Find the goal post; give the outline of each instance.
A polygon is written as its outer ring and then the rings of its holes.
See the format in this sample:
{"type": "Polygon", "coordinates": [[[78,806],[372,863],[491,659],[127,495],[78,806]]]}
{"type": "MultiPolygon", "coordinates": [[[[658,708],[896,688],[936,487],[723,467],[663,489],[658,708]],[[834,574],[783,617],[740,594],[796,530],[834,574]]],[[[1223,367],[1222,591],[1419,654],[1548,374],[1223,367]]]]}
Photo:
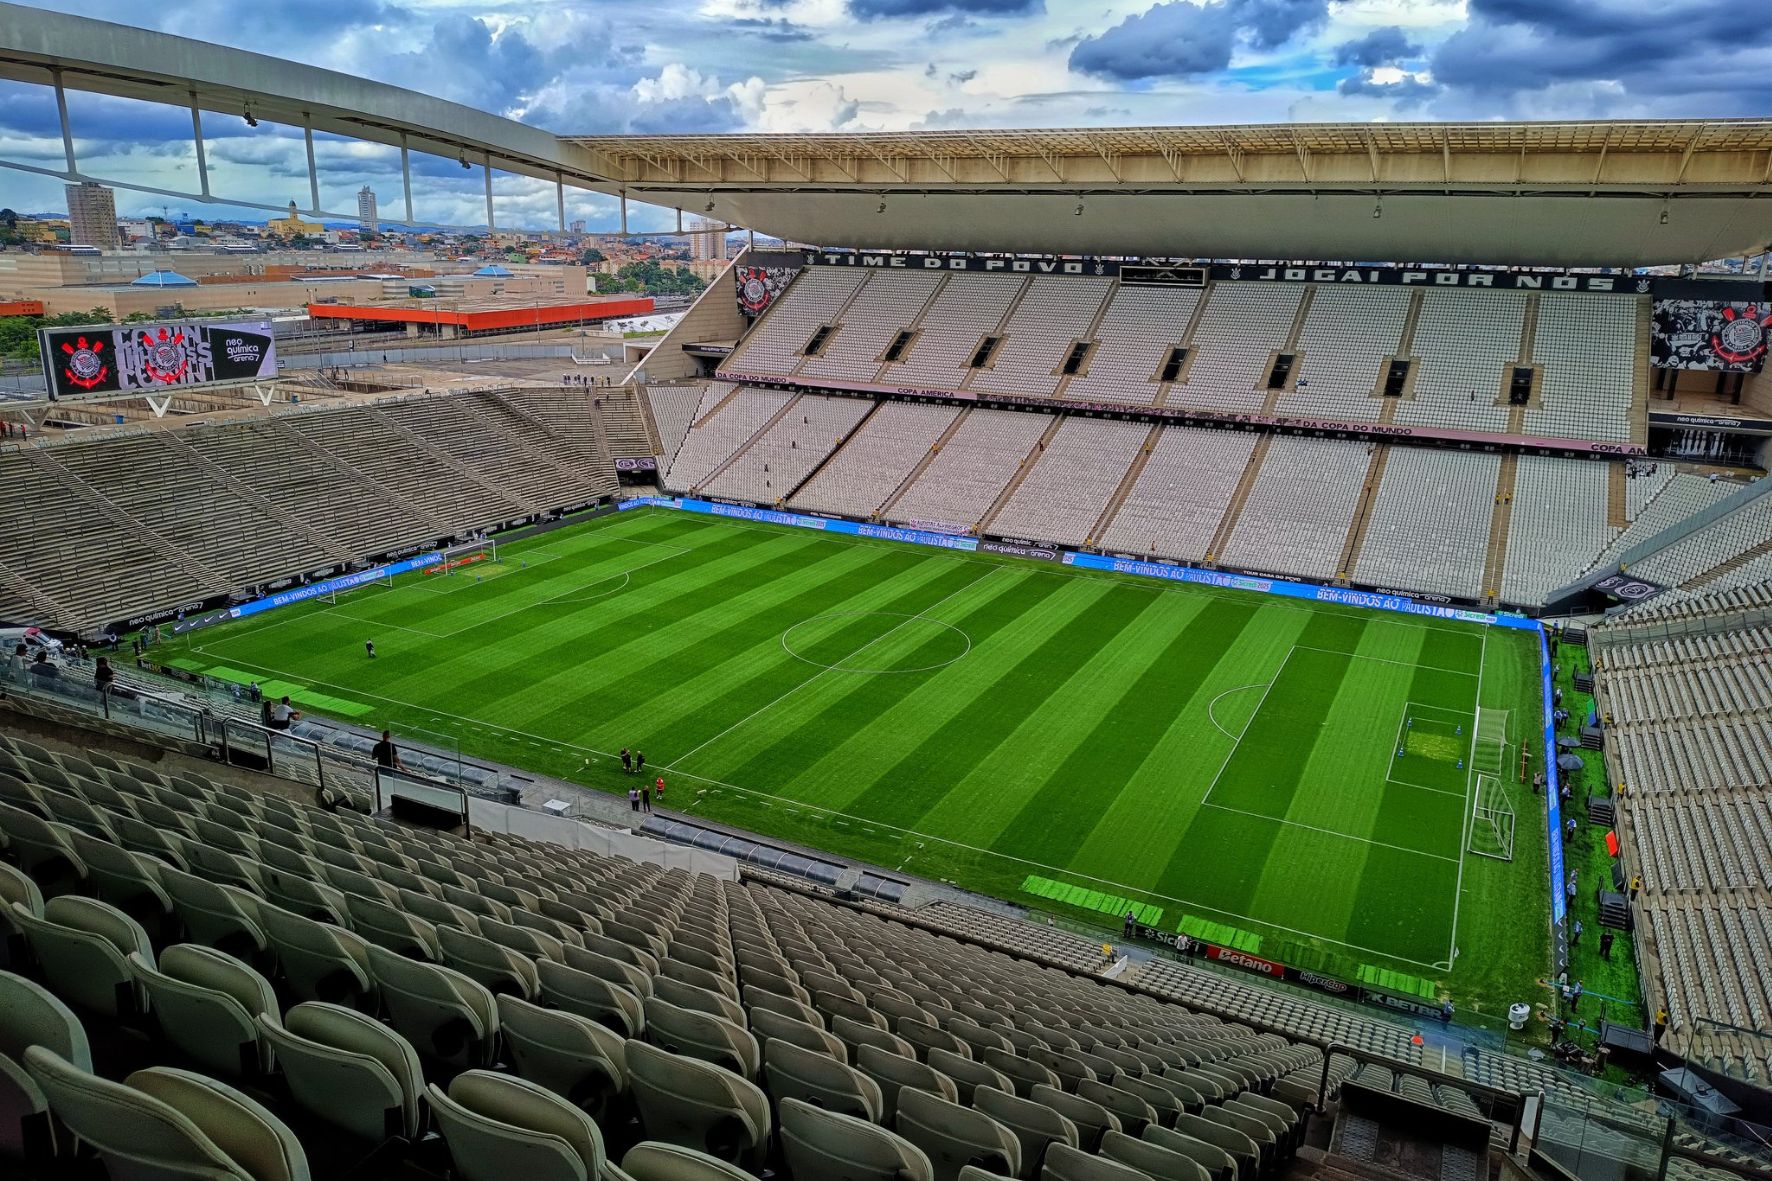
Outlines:
{"type": "Polygon", "coordinates": [[[1478,708],[1472,755],[1473,769],[1480,773],[1499,777],[1506,772],[1508,710],[1478,708]]]}
{"type": "Polygon", "coordinates": [[[1468,848],[1471,853],[1503,861],[1513,861],[1516,821],[1516,812],[1502,779],[1497,775],[1479,774],[1473,804],[1468,848]]]}
{"type": "Polygon", "coordinates": [[[424,567],[419,573],[428,576],[450,576],[471,571],[476,566],[499,562],[497,541],[486,537],[446,547],[440,551],[437,561],[424,567]]]}

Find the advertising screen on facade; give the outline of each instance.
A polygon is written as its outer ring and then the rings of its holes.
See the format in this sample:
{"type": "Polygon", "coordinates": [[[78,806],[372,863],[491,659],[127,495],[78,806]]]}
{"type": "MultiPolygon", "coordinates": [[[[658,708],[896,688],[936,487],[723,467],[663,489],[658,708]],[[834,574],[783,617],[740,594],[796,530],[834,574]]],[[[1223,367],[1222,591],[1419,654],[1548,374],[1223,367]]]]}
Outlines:
{"type": "Polygon", "coordinates": [[[270,321],[224,322],[176,320],[163,322],[38,330],[50,398],[71,399],[134,393],[152,394],[224,383],[274,378],[278,370],[270,321]]]}
{"type": "Polygon", "coordinates": [[[1652,364],[1660,368],[1738,372],[1757,372],[1763,367],[1768,344],[1768,330],[1772,323],[1772,305],[1742,302],[1721,302],[1687,299],[1655,300],[1652,335],[1652,364]]]}

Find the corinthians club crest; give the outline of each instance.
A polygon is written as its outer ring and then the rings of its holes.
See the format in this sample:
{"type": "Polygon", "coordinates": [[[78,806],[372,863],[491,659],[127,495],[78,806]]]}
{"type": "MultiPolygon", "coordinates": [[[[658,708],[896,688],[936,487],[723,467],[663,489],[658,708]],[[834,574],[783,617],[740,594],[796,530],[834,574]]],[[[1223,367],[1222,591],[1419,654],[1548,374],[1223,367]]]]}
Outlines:
{"type": "Polygon", "coordinates": [[[95,337],[90,340],[82,334],[74,341],[62,343],[61,348],[65,356],[62,366],[64,379],[71,385],[83,390],[90,390],[104,383],[110,377],[110,367],[102,355],[107,343],[101,338],[95,337]]]}
{"type": "Polygon", "coordinates": [[[738,301],[742,312],[749,317],[759,316],[769,307],[797,272],[797,268],[777,266],[745,266],[737,269],[735,276],[738,289],[738,301]]]}
{"type": "Polygon", "coordinates": [[[1739,311],[1733,306],[1722,308],[1721,322],[1710,337],[1711,346],[1718,358],[1733,365],[1750,365],[1760,360],[1767,352],[1767,327],[1772,324],[1772,307],[1749,304],[1739,311]]]}

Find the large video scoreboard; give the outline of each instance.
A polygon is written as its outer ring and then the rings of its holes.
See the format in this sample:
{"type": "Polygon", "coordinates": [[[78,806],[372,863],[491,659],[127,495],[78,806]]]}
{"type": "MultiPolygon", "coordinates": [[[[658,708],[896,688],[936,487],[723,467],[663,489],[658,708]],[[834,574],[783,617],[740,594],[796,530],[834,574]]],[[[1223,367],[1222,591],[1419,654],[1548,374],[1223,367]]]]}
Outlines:
{"type": "Polygon", "coordinates": [[[278,370],[271,321],[231,322],[172,320],[163,322],[38,330],[48,391],[51,399],[75,399],[143,393],[148,394],[275,377],[278,370]]]}

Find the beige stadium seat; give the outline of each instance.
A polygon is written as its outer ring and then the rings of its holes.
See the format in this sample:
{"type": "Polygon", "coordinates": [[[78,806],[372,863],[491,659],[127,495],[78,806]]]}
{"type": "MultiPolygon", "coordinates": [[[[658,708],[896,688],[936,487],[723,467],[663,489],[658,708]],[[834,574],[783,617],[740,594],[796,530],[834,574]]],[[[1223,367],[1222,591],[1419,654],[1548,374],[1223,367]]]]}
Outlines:
{"type": "Polygon", "coordinates": [[[972,1049],[957,1037],[926,1021],[900,1018],[893,1023],[897,1035],[914,1047],[919,1058],[925,1061],[929,1052],[937,1049],[967,1057],[972,1057],[972,1049]]]}
{"type": "Polygon", "coordinates": [[[156,963],[137,953],[127,957],[163,1037],[207,1070],[221,1075],[256,1076],[269,1068],[269,1047],[262,1040],[256,1018],[261,1014],[276,1015],[280,1010],[271,984],[251,967],[221,952],[195,944],[176,944],[162,950],[156,963]]]}
{"type": "Polygon", "coordinates": [[[191,1072],[160,1067],[135,1072],[123,1083],[109,1081],[79,1068],[42,1046],[26,1050],[26,1067],[43,1090],[56,1117],[80,1140],[96,1151],[112,1178],[122,1180],[189,1177],[215,1181],[309,1181],[307,1159],[293,1132],[253,1099],[219,1082],[191,1072]]]}
{"type": "Polygon", "coordinates": [[[728,1069],[748,1080],[755,1080],[759,1074],[761,1056],[755,1038],[745,1029],[736,1023],[715,1015],[681,1007],[655,996],[645,1000],[646,1040],[670,1052],[700,1059],[728,1069]]]}
{"type": "Polygon", "coordinates": [[[1263,1170],[1271,1167],[1279,1157],[1280,1147],[1272,1128],[1264,1121],[1221,1104],[1204,1108],[1201,1115],[1206,1120],[1240,1132],[1249,1137],[1258,1147],[1261,1157],[1263,1170]]]}
{"type": "Polygon", "coordinates": [[[268,952],[268,941],[258,920],[258,898],[239,886],[220,884],[171,867],[161,870],[161,882],[171,899],[188,941],[215,948],[250,963],[262,963],[268,952]]]}
{"type": "Polygon", "coordinates": [[[676,1055],[631,1038],[623,1048],[631,1087],[647,1137],[693,1148],[749,1169],[760,1166],[768,1150],[772,1122],[768,1099],[758,1086],[724,1069],[696,1059],[676,1055]]]}
{"type": "Polygon", "coordinates": [[[933,1166],[935,1181],[953,1181],[963,1166],[976,1163],[1001,1176],[1020,1177],[1021,1145],[1016,1135],[985,1113],[917,1089],[901,1090],[893,1125],[898,1134],[924,1151],[933,1166]]]}
{"type": "Polygon", "coordinates": [[[68,828],[8,803],[0,802],[0,846],[7,849],[11,858],[23,872],[35,881],[46,897],[78,890],[84,886],[88,872],[68,837],[68,828]]]}
{"type": "Polygon", "coordinates": [[[1158,1121],[1157,1113],[1143,1098],[1125,1089],[1096,1080],[1078,1084],[1077,1095],[1101,1105],[1114,1113],[1119,1120],[1121,1132],[1130,1137],[1141,1136],[1145,1126],[1158,1121]]]}
{"type": "Polygon", "coordinates": [[[611,1101],[628,1092],[623,1039],[605,1026],[581,1015],[545,1008],[509,994],[496,997],[504,1048],[518,1075],[562,1096],[594,1117],[602,1116],[611,1101]]]}
{"type": "Polygon", "coordinates": [[[1274,1128],[1286,1152],[1294,1149],[1302,1142],[1305,1129],[1305,1121],[1299,1110],[1280,1100],[1252,1091],[1246,1091],[1238,1096],[1229,1106],[1234,1109],[1240,1106],[1265,1115],[1270,1126],[1274,1128]]]}
{"type": "Polygon", "coordinates": [[[136,952],[151,960],[154,952],[142,926],[116,908],[94,899],[66,895],[48,899],[41,916],[32,915],[22,904],[14,903],[11,911],[43,973],[57,995],[95,1013],[113,1017],[133,1015],[142,1011],[142,997],[127,957],[136,952]]]}
{"type": "Polygon", "coordinates": [[[1205,1169],[1212,1181],[1236,1181],[1239,1167],[1235,1159],[1222,1149],[1192,1136],[1156,1125],[1150,1125],[1145,1129],[1142,1139],[1188,1157],[1205,1169]]]}
{"type": "Polygon", "coordinates": [[[539,995],[539,984],[534,963],[530,958],[483,937],[451,926],[439,926],[436,930],[441,962],[477,981],[495,995],[510,993],[530,1000],[539,995]]]}
{"type": "Polygon", "coordinates": [[[567,966],[586,972],[635,994],[643,999],[652,996],[652,975],[630,963],[584,948],[566,945],[564,949],[564,961],[567,966]]]}
{"type": "Polygon", "coordinates": [[[863,1046],[855,1055],[855,1067],[880,1085],[880,1120],[889,1124],[898,1109],[898,1092],[907,1087],[914,1087],[959,1103],[960,1085],[934,1067],[903,1054],[895,1054],[875,1046],[863,1046]]]}
{"type": "Polygon", "coordinates": [[[990,1087],[1013,1094],[1017,1091],[1014,1082],[997,1070],[953,1052],[937,1049],[930,1049],[927,1056],[928,1065],[953,1079],[959,1088],[961,1104],[972,1106],[973,1092],[980,1087],[990,1087]]]}
{"type": "Polygon", "coordinates": [[[809,1004],[809,997],[799,987],[784,980],[765,988],[754,984],[746,984],[741,991],[743,1005],[750,1011],[762,1009],[823,1028],[826,1018],[809,1004]]]}
{"type": "Polygon", "coordinates": [[[456,1076],[446,1092],[434,1084],[426,1089],[430,1106],[461,1181],[600,1181],[604,1173],[605,1153],[600,1131],[592,1117],[540,1085],[523,1079],[481,1070],[468,1070],[456,1076]]]}
{"type": "Polygon", "coordinates": [[[1101,1104],[1049,1086],[1036,1086],[1030,1094],[1030,1099],[1066,1117],[1077,1127],[1080,1139],[1079,1148],[1088,1153],[1096,1152],[1105,1132],[1121,1130],[1118,1118],[1101,1104]]]}
{"type": "Polygon", "coordinates": [[[1135,1139],[1123,1133],[1109,1132],[1103,1137],[1101,1155],[1145,1172],[1156,1181],[1210,1181],[1206,1169],[1188,1157],[1147,1140],[1135,1139]]]}
{"type": "Polygon", "coordinates": [[[586,972],[544,959],[536,964],[542,999],[547,1005],[582,1015],[606,1025],[624,1037],[638,1037],[645,1029],[644,1007],[640,997],[624,988],[586,972]]]}
{"type": "Polygon", "coordinates": [[[621,1171],[631,1181],[752,1181],[752,1174],[709,1155],[679,1146],[653,1141],[644,1141],[630,1149],[621,1162],[621,1171]]]}
{"type": "Polygon", "coordinates": [[[1060,1144],[1054,1144],[1048,1150],[1046,1161],[1039,1176],[1041,1181],[1152,1181],[1151,1175],[1135,1167],[1060,1144]]]}
{"type": "Polygon", "coordinates": [[[763,1047],[764,1072],[769,1092],[778,1104],[786,1098],[800,1099],[823,1108],[878,1123],[882,1120],[883,1102],[880,1085],[865,1074],[822,1053],[773,1038],[765,1041],[763,1047]]]}
{"type": "Polygon", "coordinates": [[[1035,1085],[1062,1086],[1058,1075],[1044,1067],[1022,1056],[995,1048],[985,1048],[979,1056],[983,1064],[1010,1079],[1017,1095],[1026,1099],[1035,1085]]]}
{"type": "Polygon", "coordinates": [[[1070,1120],[1047,1107],[1029,1099],[1007,1094],[992,1088],[975,1090],[975,1108],[992,1118],[1015,1135],[1021,1146],[1021,1169],[1017,1175],[1025,1179],[1037,1177],[1049,1146],[1056,1142],[1076,1147],[1080,1142],[1080,1131],[1070,1120]]]}
{"type": "Polygon", "coordinates": [[[328,884],[292,873],[268,870],[262,875],[264,895],[269,902],[305,919],[347,927],[350,920],[344,892],[328,884]]]}
{"type": "Polygon", "coordinates": [[[1175,1131],[1214,1146],[1225,1152],[1236,1162],[1239,1181],[1253,1181],[1260,1169],[1262,1156],[1260,1146],[1246,1134],[1198,1115],[1184,1114],[1177,1118],[1175,1131]]]}
{"type": "Polygon", "coordinates": [[[790,1175],[797,1181],[935,1181],[934,1166],[922,1149],[898,1134],[858,1118],[828,1111],[796,1099],[785,1099],[781,1105],[781,1147],[790,1175]]]}
{"type": "Polygon", "coordinates": [[[83,1025],[70,1009],[42,985],[12,973],[0,972],[0,1158],[46,1159],[52,1155],[67,1155],[72,1145],[58,1142],[46,1098],[23,1064],[25,1050],[32,1045],[43,1046],[82,1071],[92,1070],[91,1052],[83,1025]]]}
{"type": "Polygon", "coordinates": [[[24,907],[29,914],[41,916],[45,901],[35,882],[18,868],[0,861],[0,966],[10,967],[18,963],[25,949],[22,930],[12,917],[11,906],[16,903],[24,907]]]}
{"type": "Polygon", "coordinates": [[[841,1041],[820,1026],[791,1018],[770,1010],[756,1008],[749,1012],[749,1028],[753,1035],[761,1040],[773,1038],[791,1043],[805,1049],[824,1054],[839,1062],[849,1063],[848,1049],[841,1041]]]}
{"type": "Polygon", "coordinates": [[[65,835],[87,868],[89,884],[99,898],[116,906],[141,923],[151,936],[167,933],[173,909],[171,899],[159,882],[159,871],[164,865],[149,857],[132,852],[113,842],[95,837],[77,829],[70,829],[65,835]]]}
{"type": "Polygon", "coordinates": [[[653,995],[679,1007],[698,1010],[724,1018],[742,1027],[749,1026],[745,1009],[725,993],[696,987],[671,977],[661,975],[652,979],[653,995]]]}
{"type": "Polygon", "coordinates": [[[369,942],[397,955],[435,961],[440,955],[434,926],[424,919],[410,915],[386,902],[347,892],[346,903],[350,914],[352,928],[369,942]]]}
{"type": "Polygon", "coordinates": [[[317,1001],[347,1005],[368,1011],[374,1007],[377,993],[369,975],[368,944],[361,936],[343,927],[306,918],[270,904],[260,904],[260,921],[290,992],[296,1001],[317,1001]]]}
{"type": "Polygon", "coordinates": [[[453,1067],[474,1067],[490,1065],[496,1052],[498,1025],[496,1004],[491,993],[482,985],[458,971],[445,966],[408,959],[374,944],[369,947],[370,974],[377,985],[391,1025],[414,1045],[422,1055],[453,1067]]]}
{"type": "Polygon", "coordinates": [[[259,1026],[271,1044],[277,1065],[297,1102],[314,1115],[366,1141],[376,1143],[395,1138],[415,1139],[422,1130],[420,1099],[424,1085],[418,1054],[402,1036],[368,1015],[338,1005],[311,1002],[294,1005],[280,1022],[268,1014],[259,1016],[259,1026]]]}

